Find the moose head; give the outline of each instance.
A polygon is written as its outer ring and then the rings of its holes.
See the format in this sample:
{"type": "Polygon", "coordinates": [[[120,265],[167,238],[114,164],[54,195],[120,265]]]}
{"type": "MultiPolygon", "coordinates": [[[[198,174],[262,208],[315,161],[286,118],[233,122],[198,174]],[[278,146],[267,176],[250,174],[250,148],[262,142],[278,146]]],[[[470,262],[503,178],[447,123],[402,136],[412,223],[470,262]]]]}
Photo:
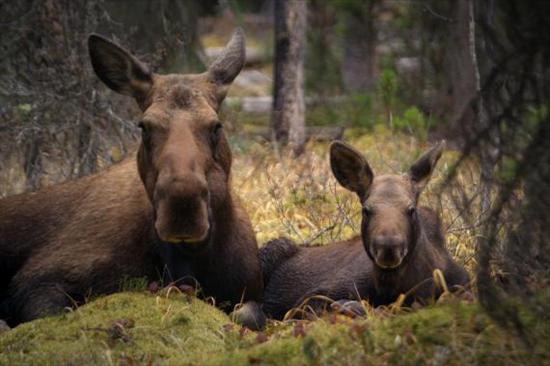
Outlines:
{"type": "Polygon", "coordinates": [[[227,199],[229,192],[228,188],[231,164],[231,152],[218,115],[218,111],[230,85],[242,69],[245,59],[245,42],[242,30],[237,29],[223,52],[203,74],[175,74],[161,75],[154,73],[143,63],[120,46],[98,35],[90,35],[88,42],[90,55],[93,68],[98,77],[112,90],[134,98],[142,111],[139,126],[143,134],[137,157],[138,171],[154,211],[154,228],[159,239],[166,242],[196,247],[207,242],[212,230],[212,216],[227,199]]]}
{"type": "Polygon", "coordinates": [[[426,152],[409,168],[408,172],[402,175],[390,174],[375,176],[367,161],[361,153],[349,145],[342,142],[333,142],[330,148],[330,161],[333,174],[343,187],[357,194],[362,206],[362,217],[361,232],[363,244],[368,255],[379,268],[388,270],[398,268],[406,258],[408,254],[413,252],[418,238],[418,218],[417,205],[419,196],[428,182],[444,148],[444,142],[440,143],[426,152]]]}

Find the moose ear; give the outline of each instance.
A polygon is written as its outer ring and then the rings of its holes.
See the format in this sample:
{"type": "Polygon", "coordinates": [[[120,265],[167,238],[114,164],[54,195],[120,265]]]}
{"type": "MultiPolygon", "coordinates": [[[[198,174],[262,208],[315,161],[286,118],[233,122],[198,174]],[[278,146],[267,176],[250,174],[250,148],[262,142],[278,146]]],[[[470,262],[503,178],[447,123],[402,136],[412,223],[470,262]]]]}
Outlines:
{"type": "Polygon", "coordinates": [[[128,52],[116,44],[105,38],[96,34],[92,34],[88,39],[88,47],[92,65],[96,74],[108,87],[117,92],[126,95],[135,97],[139,101],[145,97],[153,84],[151,70],[128,52]]]}
{"type": "Polygon", "coordinates": [[[408,175],[412,182],[416,192],[418,195],[422,191],[427,184],[437,163],[440,158],[445,147],[445,141],[441,141],[436,145],[422,155],[410,168],[408,172],[408,175]]]}
{"type": "Polygon", "coordinates": [[[241,28],[237,28],[225,48],[215,61],[210,65],[206,73],[207,78],[209,82],[213,83],[215,88],[214,93],[218,104],[222,102],[226,95],[230,85],[237,76],[243,67],[245,62],[245,39],[244,32],[241,28]]]}
{"type": "Polygon", "coordinates": [[[368,163],[361,153],[349,145],[335,140],[330,147],[330,162],[332,171],[335,177],[343,187],[358,194],[361,199],[364,199],[373,180],[374,175],[368,163]]]}

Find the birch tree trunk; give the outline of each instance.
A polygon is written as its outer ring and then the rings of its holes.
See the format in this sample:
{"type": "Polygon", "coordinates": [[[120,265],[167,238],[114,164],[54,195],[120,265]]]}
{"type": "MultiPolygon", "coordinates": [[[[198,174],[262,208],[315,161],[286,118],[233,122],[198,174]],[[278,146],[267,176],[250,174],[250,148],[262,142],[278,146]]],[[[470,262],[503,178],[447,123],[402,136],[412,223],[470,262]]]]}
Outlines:
{"type": "Polygon", "coordinates": [[[273,106],[271,121],[275,140],[279,143],[288,143],[297,156],[303,152],[305,140],[305,110],[304,87],[304,62],[306,39],[307,4],[305,0],[275,0],[274,4],[275,8],[275,48],[273,106]]]}

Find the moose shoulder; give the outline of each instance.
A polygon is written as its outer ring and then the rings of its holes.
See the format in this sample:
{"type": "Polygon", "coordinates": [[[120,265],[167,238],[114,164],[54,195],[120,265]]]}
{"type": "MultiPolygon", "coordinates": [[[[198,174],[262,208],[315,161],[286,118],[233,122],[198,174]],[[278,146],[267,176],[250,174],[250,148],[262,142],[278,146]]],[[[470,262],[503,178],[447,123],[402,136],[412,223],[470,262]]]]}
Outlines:
{"type": "MultiPolygon", "coordinates": [[[[374,306],[393,303],[400,294],[407,294],[407,303],[417,300],[421,302],[441,294],[441,290],[433,281],[433,273],[436,268],[441,270],[449,287],[453,289],[468,284],[468,276],[464,269],[455,263],[446,249],[440,222],[436,212],[426,207],[417,207],[418,197],[429,180],[443,149],[444,144],[439,144],[420,157],[404,175],[385,175],[375,176],[363,155],[347,144],[335,141],[330,147],[330,160],[333,173],[343,187],[357,194],[362,206],[361,236],[349,240],[318,247],[300,247],[285,239],[275,239],[259,250],[265,282],[264,309],[268,315],[281,319],[291,308],[299,306],[310,298],[321,295],[342,303],[348,300],[366,299],[374,306]]],[[[312,300],[309,304],[314,308],[322,307],[322,301],[312,300]]]]}
{"type": "Polygon", "coordinates": [[[52,313],[85,300],[85,296],[117,291],[124,277],[144,276],[179,283],[199,283],[204,296],[212,296],[229,311],[243,299],[246,303],[236,314],[236,318],[249,327],[256,328],[263,325],[264,318],[258,304],[263,288],[255,238],[249,219],[232,193],[230,185],[231,152],[217,112],[230,84],[240,71],[244,62],[244,34],[237,30],[223,52],[205,73],[189,75],[158,75],[122,48],[95,34],[89,38],[90,55],[94,71],[105,84],[117,92],[134,97],[143,113],[139,125],[142,130],[142,140],[135,159],[128,159],[96,175],[44,189],[39,192],[8,197],[0,201],[0,299],[4,316],[12,325],[52,313]]]}

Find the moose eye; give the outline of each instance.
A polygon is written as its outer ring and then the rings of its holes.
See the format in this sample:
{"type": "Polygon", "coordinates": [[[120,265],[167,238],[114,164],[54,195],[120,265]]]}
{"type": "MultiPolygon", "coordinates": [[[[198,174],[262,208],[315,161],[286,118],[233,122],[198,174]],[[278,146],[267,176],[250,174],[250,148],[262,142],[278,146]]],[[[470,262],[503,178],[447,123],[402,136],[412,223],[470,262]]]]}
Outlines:
{"type": "Polygon", "coordinates": [[[407,208],[407,215],[412,218],[416,213],[416,208],[413,206],[411,206],[407,208]]]}
{"type": "Polygon", "coordinates": [[[222,129],[223,127],[221,123],[220,122],[216,122],[218,123],[215,123],[211,131],[211,141],[213,146],[214,146],[218,143],[222,133],[222,129]]]}
{"type": "Polygon", "coordinates": [[[141,122],[138,122],[138,129],[139,127],[142,132],[143,133],[146,129],[146,127],[143,121],[139,121],[141,122]]]}
{"type": "Polygon", "coordinates": [[[363,216],[365,217],[369,217],[372,213],[372,209],[368,206],[363,206],[362,211],[363,216]]]}

